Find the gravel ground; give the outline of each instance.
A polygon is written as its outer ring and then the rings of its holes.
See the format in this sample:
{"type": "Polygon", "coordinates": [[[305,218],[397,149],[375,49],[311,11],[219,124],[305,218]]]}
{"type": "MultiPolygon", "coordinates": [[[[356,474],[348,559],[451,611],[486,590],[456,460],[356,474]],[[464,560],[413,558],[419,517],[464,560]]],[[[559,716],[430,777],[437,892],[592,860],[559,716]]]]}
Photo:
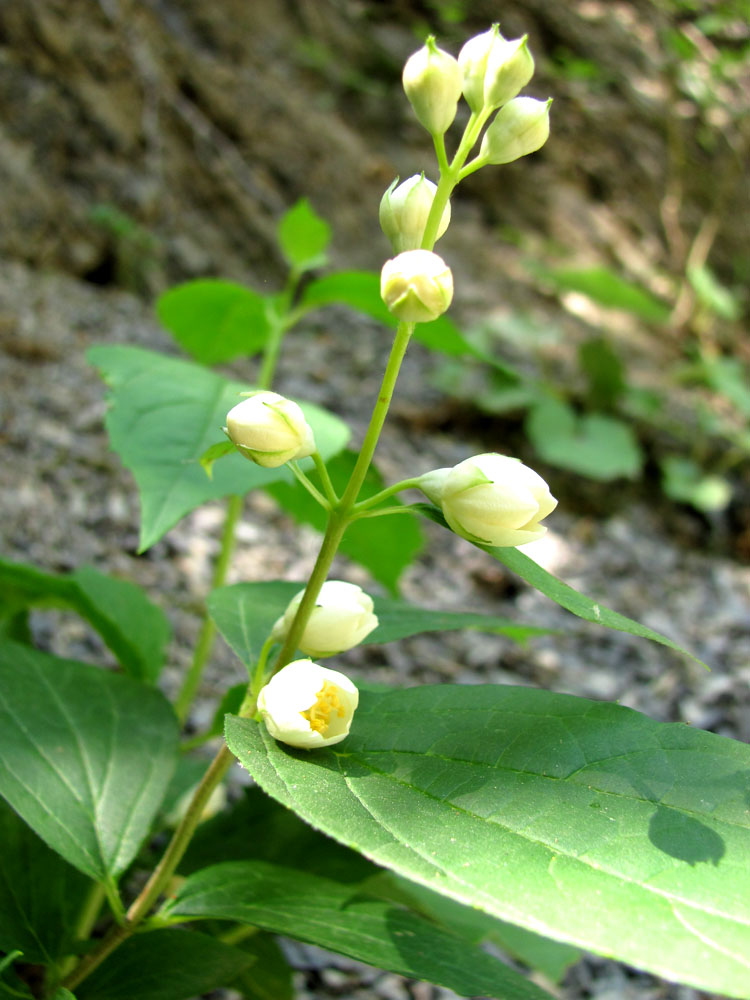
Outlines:
{"type": "MultiPolygon", "coordinates": [[[[520,647],[501,637],[472,633],[417,637],[384,648],[362,647],[346,657],[353,674],[394,683],[440,682],[529,684],[622,703],[660,720],[681,721],[745,741],[750,739],[750,568],[684,547],[666,529],[662,511],[642,500],[606,520],[558,507],[546,537],[525,550],[568,583],[607,605],[673,637],[710,665],[710,672],[664,648],[578,621],[532,590],[520,587],[479,551],[432,525],[427,525],[428,545],[418,564],[405,572],[403,596],[430,607],[489,611],[561,631],[520,647]]],[[[61,572],[83,563],[138,581],[169,614],[176,634],[163,684],[174,691],[189,659],[223,514],[221,504],[210,504],[191,515],[143,556],[137,556],[137,499],[133,483],[106,444],[102,385],[83,357],[90,344],[124,342],[171,351],[170,342],[139,299],[9,263],[0,270],[0,430],[6,458],[0,466],[2,555],[61,572]]],[[[353,424],[357,441],[389,346],[380,330],[367,322],[333,311],[305,337],[290,340],[276,382],[280,391],[327,405],[353,424]]],[[[451,463],[494,445],[444,432],[425,431],[418,415],[444,405],[423,377],[427,355],[415,344],[406,361],[391,420],[378,451],[378,464],[388,480],[451,463]]],[[[316,535],[296,528],[262,493],[248,498],[231,579],[301,578],[315,557],[316,535]]],[[[364,1000],[450,1000],[452,992],[404,980],[294,942],[288,946],[301,997],[364,1000]]],[[[709,995],[669,984],[593,957],[570,971],[558,995],[565,1000],[653,1000],[695,1000],[709,995]]],[[[88,660],[103,655],[97,640],[74,618],[46,611],[35,616],[37,641],[55,652],[88,660]]],[[[244,670],[224,645],[218,647],[192,720],[198,728],[210,719],[220,692],[243,678],[244,670]]],[[[358,583],[366,582],[365,572],[341,559],[336,572],[358,583]]],[[[250,382],[253,366],[237,365],[231,373],[250,382]]]]}

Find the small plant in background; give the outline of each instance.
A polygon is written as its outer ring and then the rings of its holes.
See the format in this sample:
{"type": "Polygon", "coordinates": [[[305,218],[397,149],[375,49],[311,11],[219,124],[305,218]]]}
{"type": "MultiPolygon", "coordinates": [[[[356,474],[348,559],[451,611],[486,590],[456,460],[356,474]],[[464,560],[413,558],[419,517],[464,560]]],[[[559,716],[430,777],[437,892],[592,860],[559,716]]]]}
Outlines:
{"type": "Polygon", "coordinates": [[[184,515],[209,499],[228,497],[221,547],[195,656],[172,706],[157,688],[169,635],[165,617],[136,586],[83,568],[61,577],[18,564],[0,563],[4,608],[0,624],[0,817],[4,848],[0,862],[0,993],[49,1000],[180,1000],[228,984],[248,998],[293,996],[291,972],[273,935],[291,936],[465,995],[540,999],[551,994],[481,946],[489,941],[554,982],[584,947],[700,987],[749,998],[750,898],[747,746],[684,726],[661,724],[623,707],[526,687],[442,685],[395,689],[373,686],[316,662],[366,643],[381,644],[421,632],[473,627],[522,638],[536,629],[492,616],[415,607],[397,596],[399,574],[423,544],[415,522],[422,516],[456,533],[580,618],[682,650],[670,639],[604,607],[550,575],[517,547],[541,537],[556,503],[542,477],[510,456],[490,452],[388,485],[371,464],[411,336],[456,359],[478,358],[508,379],[510,370],[465,338],[445,316],[453,295],[453,272],[433,248],[449,222],[449,198],[462,179],[476,170],[532,153],[548,138],[549,103],[518,95],[535,68],[525,39],[506,40],[495,26],[467,42],[456,60],[430,40],[406,62],[404,90],[436,147],[436,183],[423,176],[389,186],[379,211],[394,252],[379,276],[354,271],[311,276],[324,267],[330,229],[303,200],[282,218],[277,235],[290,269],[283,290],[267,296],[228,281],[203,280],[173,289],[159,300],[158,315],[193,361],[122,345],[93,348],[89,356],[111,387],[107,424],[112,445],[136,478],[141,498],[141,551],[153,545],[184,515]],[[366,433],[357,450],[347,451],[348,427],[325,409],[286,397],[272,388],[284,336],[311,311],[334,302],[374,315],[396,331],[366,433]],[[324,536],[307,581],[226,583],[243,496],[260,487],[324,536]],[[27,610],[39,604],[72,608],[97,630],[121,667],[114,671],[45,654],[32,645],[27,610]],[[226,692],[211,726],[182,745],[179,741],[218,630],[248,669],[247,682],[226,692]],[[339,550],[364,566],[390,597],[327,576],[339,550]],[[211,371],[210,364],[260,354],[257,382],[251,389],[211,371]],[[235,762],[254,777],[253,788],[224,799],[218,789],[235,762]],[[451,157],[445,141],[463,97],[471,113],[451,157]],[[214,736],[221,744],[210,764],[192,752],[214,736]],[[416,488],[430,501],[404,505],[397,495],[416,488]]]}

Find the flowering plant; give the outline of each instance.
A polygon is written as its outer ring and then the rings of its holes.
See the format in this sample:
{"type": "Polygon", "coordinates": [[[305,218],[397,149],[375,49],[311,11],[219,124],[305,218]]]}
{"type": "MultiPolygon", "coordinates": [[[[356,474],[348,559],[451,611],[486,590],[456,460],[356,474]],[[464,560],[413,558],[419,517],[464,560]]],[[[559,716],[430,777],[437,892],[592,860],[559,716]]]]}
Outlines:
{"type": "Polygon", "coordinates": [[[335,286],[309,274],[324,264],[329,228],[302,202],[283,218],[278,237],[291,272],[284,293],[265,298],[230,282],[198,281],[166,294],[159,303],[160,317],[197,364],[127,347],[97,348],[90,355],[111,385],[110,435],[141,489],[143,550],[204,500],[227,496],[227,515],[206,616],[190,668],[172,705],[157,686],[170,630],[163,612],[133,585],[84,567],[63,577],[8,562],[0,565],[8,609],[0,631],[0,881],[0,995],[51,1000],[182,1000],[227,984],[246,997],[292,996],[291,973],[274,935],[290,936],[472,996],[544,998],[555,974],[585,948],[703,988],[749,998],[750,896],[749,748],[702,731],[658,723],[621,706],[526,687],[445,685],[384,689],[313,662],[365,643],[385,643],[421,632],[466,627],[521,633],[524,627],[492,616],[425,609],[329,577],[334,557],[364,535],[377,540],[360,560],[392,592],[417,518],[426,518],[463,537],[578,617],[680,649],[672,640],[587,598],[551,575],[518,548],[541,537],[556,503],[542,477],[509,455],[489,452],[385,486],[371,464],[406,350],[426,323],[466,346],[444,315],[453,297],[453,271],[433,247],[448,225],[450,196],[463,178],[489,164],[505,163],[539,149],[549,133],[549,103],[519,95],[535,68],[525,39],[505,40],[495,27],[467,42],[457,60],[429,39],[403,70],[405,93],[435,146],[437,184],[421,176],[388,188],[380,207],[382,227],[395,253],[372,284],[349,277],[335,286]],[[330,412],[271,390],[282,337],[308,310],[336,299],[359,302],[396,331],[365,436],[354,453],[344,452],[349,429],[330,412]],[[269,580],[225,585],[244,494],[262,487],[322,530],[322,543],[305,584],[269,580]],[[117,672],[47,655],[34,647],[26,622],[28,607],[53,602],[75,611],[97,630],[118,661],[117,672]],[[213,724],[180,742],[217,630],[249,670],[242,684],[225,692],[213,724]],[[203,366],[262,350],[261,370],[251,393],[203,366]],[[451,159],[445,142],[463,96],[469,114],[451,159]],[[237,764],[255,781],[250,791],[217,792],[237,764]],[[536,971],[532,979],[481,945],[486,939],[536,971]],[[404,505],[397,495],[417,489],[430,501],[404,505]],[[215,739],[213,759],[193,759],[190,753],[215,739]],[[208,329],[196,329],[195,316],[209,312],[208,329]]]}

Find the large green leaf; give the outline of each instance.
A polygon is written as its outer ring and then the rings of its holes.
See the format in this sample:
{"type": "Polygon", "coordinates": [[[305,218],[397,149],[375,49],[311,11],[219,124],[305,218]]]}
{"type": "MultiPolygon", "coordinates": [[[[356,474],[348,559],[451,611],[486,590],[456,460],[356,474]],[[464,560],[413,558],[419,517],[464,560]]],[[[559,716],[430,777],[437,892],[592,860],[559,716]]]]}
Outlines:
{"type": "MultiPolygon", "coordinates": [[[[107,425],[112,446],[136,479],[141,499],[140,551],[147,549],[187,513],[206,501],[233,494],[242,495],[257,487],[292,476],[285,468],[265,469],[234,453],[216,463],[211,480],[198,462],[202,454],[220,438],[227,411],[238,402],[238,394],[250,387],[227,379],[198,365],[141,348],[123,345],[99,345],[88,351],[88,359],[99,369],[111,389],[107,425]]],[[[317,448],[328,459],[345,445],[350,431],[337,417],[311,404],[299,404],[314,431],[317,448]]]]}
{"type": "Polygon", "coordinates": [[[510,1000],[549,1000],[549,995],[491,956],[406,909],[368,896],[357,886],[347,885],[300,870],[259,861],[247,862],[226,862],[189,875],[165,910],[169,916],[191,918],[215,918],[239,921],[295,937],[409,977],[430,980],[467,996],[492,996],[510,1000]]]}
{"type": "Polygon", "coordinates": [[[171,633],[169,622],[160,608],[150,602],[138,585],[102,574],[90,567],[84,566],[67,575],[48,573],[28,565],[0,560],[0,599],[7,609],[15,610],[31,606],[47,606],[67,608],[74,611],[91,624],[115,655],[123,669],[138,679],[155,683],[164,662],[165,652],[171,633]]]}
{"type": "MultiPolygon", "coordinates": [[[[255,664],[262,646],[277,619],[281,616],[291,599],[303,588],[305,584],[282,581],[265,581],[230,585],[215,589],[208,597],[208,610],[227,642],[247,667],[255,664]]],[[[424,632],[447,631],[468,628],[492,633],[503,634],[520,641],[536,634],[544,634],[546,630],[515,623],[503,617],[463,612],[434,611],[417,607],[404,601],[377,596],[372,599],[380,625],[363,640],[363,644],[382,644],[424,632]]]]}
{"type": "Polygon", "coordinates": [[[229,984],[256,961],[254,955],[226,944],[208,935],[189,931],[166,928],[139,934],[128,939],[76,988],[77,1000],[185,1000],[229,984]]]}
{"type": "MultiPolygon", "coordinates": [[[[696,656],[670,638],[603,605],[580,593],[547,571],[516,547],[495,547],[472,543],[485,551],[550,599],[573,614],[587,621],[659,643],[693,659],[705,666],[696,656]]],[[[413,506],[431,520],[447,528],[447,524],[440,510],[434,505],[420,503],[413,506]]]]}
{"type": "MultiPolygon", "coordinates": [[[[407,513],[356,521],[348,527],[340,545],[340,551],[369,570],[373,577],[395,594],[399,577],[423,546],[424,540],[418,521],[407,513]]],[[[279,482],[266,488],[276,501],[299,522],[310,524],[322,533],[326,527],[326,516],[324,510],[300,484],[279,482]]],[[[357,454],[347,450],[337,456],[328,463],[328,471],[334,486],[341,495],[349,481],[357,459],[357,454]]],[[[363,500],[382,490],[385,484],[376,467],[370,466],[358,499],[363,500]]],[[[320,488],[318,473],[311,473],[310,479],[320,488]]],[[[399,500],[390,500],[390,505],[399,506],[399,500]]]]}
{"type": "Polygon", "coordinates": [[[172,334],[177,342],[198,361],[209,365],[231,360],[238,357],[253,355],[264,347],[270,330],[267,310],[272,307],[272,302],[247,287],[228,281],[210,278],[191,281],[170,289],[159,297],[155,308],[160,321],[172,334]]]}
{"type": "Polygon", "coordinates": [[[52,964],[67,953],[74,934],[79,912],[91,884],[89,880],[48,847],[4,801],[0,800],[0,945],[0,951],[9,952],[15,948],[21,949],[24,963],[52,964]]]}
{"type": "Polygon", "coordinates": [[[313,752],[294,751],[272,740],[261,724],[231,716],[227,718],[227,744],[263,789],[322,831],[410,879],[515,924],[703,988],[747,997],[750,978],[750,747],[678,724],[661,724],[623,707],[532,689],[482,685],[424,687],[386,693],[363,692],[351,734],[343,744],[313,752]]]}
{"type": "Polygon", "coordinates": [[[178,748],[178,727],[171,707],[160,693],[127,677],[77,662],[53,657],[22,645],[8,642],[0,644],[0,793],[46,843],[79,870],[100,882],[120,874],[131,862],[150,827],[175,764],[178,748]]]}
{"type": "MultiPolygon", "coordinates": [[[[380,295],[380,277],[376,272],[346,271],[325,276],[310,283],[304,290],[301,300],[302,307],[310,308],[341,304],[348,306],[394,328],[398,325],[398,320],[389,312],[380,295]]],[[[429,323],[417,324],[413,337],[429,348],[449,356],[461,357],[470,356],[479,358],[492,364],[494,360],[471,343],[447,316],[442,316],[429,323]]]]}

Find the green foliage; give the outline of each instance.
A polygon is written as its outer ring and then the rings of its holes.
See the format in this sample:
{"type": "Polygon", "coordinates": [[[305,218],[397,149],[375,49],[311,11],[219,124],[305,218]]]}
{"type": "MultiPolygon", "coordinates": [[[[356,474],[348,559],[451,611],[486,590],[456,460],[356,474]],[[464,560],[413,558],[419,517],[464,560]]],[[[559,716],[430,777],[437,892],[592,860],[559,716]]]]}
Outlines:
{"type": "MultiPolygon", "coordinates": [[[[662,634],[607,608],[562,582],[517,548],[509,547],[495,547],[472,543],[485,551],[550,599],[573,614],[587,621],[662,644],[701,663],[693,654],[662,634]]],[[[447,528],[447,524],[441,512],[435,505],[415,503],[414,507],[431,520],[447,528]]]]}
{"type": "Polygon", "coordinates": [[[327,261],[326,251],[331,239],[331,229],[327,222],[315,213],[306,199],[301,199],[289,210],[284,215],[280,221],[277,232],[279,243],[284,255],[294,272],[298,273],[323,266],[327,261]]]}
{"type": "Polygon", "coordinates": [[[65,955],[73,942],[79,913],[91,885],[88,879],[47,846],[4,801],[0,800],[0,922],[0,951],[10,952],[14,947],[22,950],[24,963],[51,964],[65,955]]]}
{"type": "MultiPolygon", "coordinates": [[[[137,482],[141,503],[140,552],[150,547],[185,515],[208,500],[230,495],[241,495],[276,480],[292,478],[287,469],[263,469],[236,453],[223,459],[209,480],[200,464],[200,457],[218,438],[227,413],[247,386],[209,371],[198,364],[172,358],[142,348],[118,345],[93,347],[88,353],[89,361],[98,367],[111,389],[107,425],[112,446],[137,482]]],[[[338,418],[314,405],[302,403],[302,409],[314,432],[318,449],[324,458],[329,458],[344,446],[349,431],[338,418]]]]}
{"type": "Polygon", "coordinates": [[[254,354],[262,350],[270,333],[269,312],[274,306],[273,299],[265,298],[252,290],[236,283],[217,279],[200,279],[176,286],[161,295],[156,304],[156,310],[160,321],[172,334],[177,342],[196,360],[207,366],[254,354]]]}
{"type": "Polygon", "coordinates": [[[98,632],[125,671],[135,678],[148,682],[156,682],[164,662],[165,651],[171,635],[169,623],[161,609],[149,601],[141,589],[132,583],[107,576],[86,565],[67,575],[47,573],[28,565],[0,560],[0,618],[13,618],[19,611],[32,607],[52,607],[68,609],[77,613],[98,632]]]}
{"type": "Polygon", "coordinates": [[[617,418],[595,413],[578,416],[568,404],[548,397],[532,407],[526,417],[525,428],[529,438],[541,459],[550,464],[562,467],[597,480],[609,480],[621,477],[634,478],[640,473],[643,459],[637,439],[629,426],[617,418]]]}
{"type": "Polygon", "coordinates": [[[212,936],[198,932],[165,928],[129,938],[92,973],[75,991],[79,1000],[185,1000],[229,984],[255,963],[255,957],[250,953],[223,943],[212,936]]]}
{"type": "Polygon", "coordinates": [[[456,935],[450,934],[407,909],[367,896],[362,887],[327,879],[304,870],[258,861],[230,861],[204,869],[187,878],[165,910],[166,915],[185,918],[214,918],[237,921],[295,937],[412,978],[427,979],[467,995],[489,995],[515,1000],[542,1000],[549,995],[506,966],[456,935]]]}
{"type": "MultiPolygon", "coordinates": [[[[235,584],[214,590],[208,599],[209,612],[226,641],[241,660],[250,668],[256,663],[263,644],[275,622],[284,612],[290,600],[303,588],[305,584],[280,581],[235,584]]],[[[379,620],[379,626],[363,640],[363,644],[382,644],[425,632],[446,631],[468,628],[507,636],[521,642],[533,635],[544,634],[546,630],[512,622],[502,617],[472,613],[432,611],[414,606],[404,601],[374,596],[374,610],[379,620]]]]}
{"type": "Polygon", "coordinates": [[[331,747],[312,754],[280,746],[255,722],[230,716],[227,720],[228,745],[264,790],[312,825],[411,880],[520,926],[624,960],[701,988],[743,994],[747,985],[746,946],[750,904],[750,825],[745,802],[749,747],[680,725],[657,723],[629,709],[539,690],[497,686],[462,687],[450,685],[381,693],[363,692],[355,728],[343,748],[331,747]]]}
{"type": "MultiPolygon", "coordinates": [[[[364,519],[349,525],[340,546],[340,551],[367,569],[377,581],[381,583],[393,593],[397,592],[399,576],[421,550],[424,543],[420,527],[408,513],[373,519],[364,519]]],[[[267,491],[283,509],[292,515],[297,522],[311,525],[321,532],[325,530],[326,518],[324,510],[299,483],[277,482],[267,486],[267,491]]],[[[355,452],[343,451],[328,462],[328,471],[334,486],[338,491],[343,492],[358,458],[355,452]]],[[[370,465],[359,499],[363,500],[383,489],[385,484],[376,466],[370,465]]],[[[320,489],[320,479],[315,471],[309,477],[320,489]]],[[[400,501],[394,500],[394,506],[398,506],[400,501]]]]}
{"type": "Polygon", "coordinates": [[[661,461],[662,487],[666,495],[678,502],[688,504],[700,511],[711,512],[723,510],[727,505],[731,497],[731,487],[727,480],[719,476],[706,474],[698,464],[690,459],[672,455],[666,457],[661,461]]]}
{"type": "Polygon", "coordinates": [[[0,646],[0,794],[47,844],[80,871],[98,881],[108,881],[122,873],[132,861],[151,824],[176,761],[177,725],[172,709],[160,693],[129,678],[77,662],[53,657],[19,644],[4,642],[0,646]]]}
{"type": "Polygon", "coordinates": [[[605,267],[594,267],[585,269],[565,268],[561,267],[553,268],[545,267],[538,263],[529,264],[531,272],[542,282],[550,285],[560,292],[579,292],[598,304],[607,308],[624,310],[648,322],[657,323],[664,323],[670,318],[670,306],[641,287],[624,279],[616,273],[605,267]]]}

